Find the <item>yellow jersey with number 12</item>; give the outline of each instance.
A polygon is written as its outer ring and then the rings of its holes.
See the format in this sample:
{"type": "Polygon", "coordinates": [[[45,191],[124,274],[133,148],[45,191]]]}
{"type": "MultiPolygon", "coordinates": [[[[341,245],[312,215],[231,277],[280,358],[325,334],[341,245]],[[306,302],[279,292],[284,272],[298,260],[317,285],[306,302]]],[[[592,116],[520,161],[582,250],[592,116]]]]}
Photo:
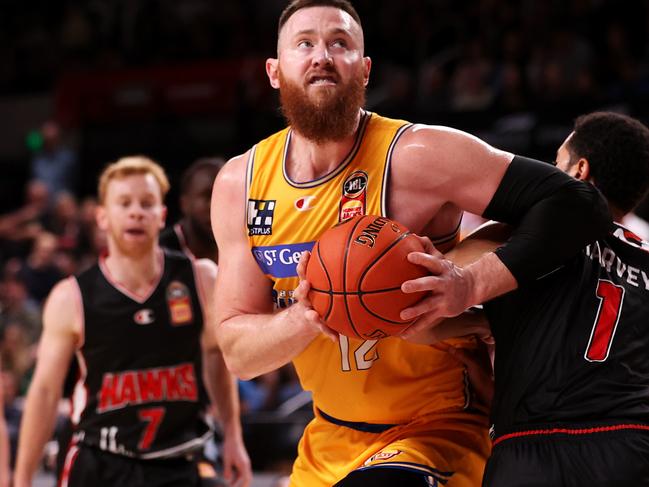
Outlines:
{"type": "MultiPolygon", "coordinates": [[[[343,220],[359,214],[386,215],[387,183],[393,147],[402,133],[410,127],[409,123],[363,112],[353,149],[334,171],[316,180],[308,182],[292,182],[286,171],[286,158],[291,142],[291,129],[287,128],[258,143],[251,151],[248,163],[247,186],[247,226],[251,250],[262,271],[274,281],[273,298],[277,307],[284,308],[293,302],[292,292],[298,283],[296,267],[301,252],[310,249],[323,232],[343,220]]],[[[444,352],[427,346],[413,344],[398,338],[364,341],[341,336],[339,343],[334,343],[323,335],[314,340],[294,361],[303,388],[312,392],[315,406],[326,414],[344,421],[389,424],[402,424],[424,414],[461,410],[468,405],[463,367],[444,352]]],[[[421,177],[435,177],[431,174],[421,177]]]]}

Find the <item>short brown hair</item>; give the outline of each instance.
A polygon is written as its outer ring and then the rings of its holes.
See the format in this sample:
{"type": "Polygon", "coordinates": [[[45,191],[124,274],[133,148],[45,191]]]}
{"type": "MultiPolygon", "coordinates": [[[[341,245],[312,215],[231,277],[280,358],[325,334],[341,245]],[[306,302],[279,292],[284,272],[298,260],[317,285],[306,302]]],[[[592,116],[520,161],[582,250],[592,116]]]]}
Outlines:
{"type": "Polygon", "coordinates": [[[360,18],[357,12],[351,3],[347,0],[292,0],[283,11],[280,16],[278,26],[278,35],[284,25],[293,14],[302,9],[311,7],[324,6],[337,8],[346,12],[361,26],[362,26],[360,18]]]}
{"type": "Polygon", "coordinates": [[[124,157],[106,166],[99,178],[98,191],[99,204],[104,204],[108,185],[111,180],[118,179],[133,175],[150,174],[155,178],[159,185],[161,194],[161,199],[164,199],[170,187],[169,181],[163,168],[153,160],[145,156],[139,155],[124,157]]]}

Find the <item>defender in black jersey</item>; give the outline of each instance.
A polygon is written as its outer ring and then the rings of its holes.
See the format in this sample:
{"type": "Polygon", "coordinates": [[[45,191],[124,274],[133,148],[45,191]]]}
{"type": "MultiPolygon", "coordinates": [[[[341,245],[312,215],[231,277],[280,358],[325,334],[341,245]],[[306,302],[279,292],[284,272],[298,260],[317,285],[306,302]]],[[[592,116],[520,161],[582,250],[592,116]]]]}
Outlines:
{"type": "MultiPolygon", "coordinates": [[[[620,487],[649,485],[649,275],[649,244],[617,223],[609,235],[592,243],[566,264],[540,279],[483,305],[496,342],[495,367],[495,391],[492,407],[494,448],[485,470],[483,487],[524,487],[566,486],[620,487]]],[[[618,221],[637,204],[649,188],[649,130],[637,120],[611,113],[595,113],[577,119],[574,130],[557,152],[557,165],[576,178],[589,181],[601,190],[609,202],[614,218],[618,221]]],[[[480,241],[491,241],[498,229],[484,228],[456,250],[456,258],[463,260],[473,244],[480,250],[480,241]]]]}
{"type": "Polygon", "coordinates": [[[161,232],[159,242],[162,247],[180,251],[197,258],[207,258],[218,263],[218,249],[211,229],[210,214],[210,207],[212,187],[217,174],[226,161],[220,158],[200,158],[191,164],[183,173],[180,185],[180,203],[182,218],[172,225],[161,232]]]}
{"type": "MultiPolygon", "coordinates": [[[[62,486],[199,486],[199,476],[194,457],[209,433],[201,418],[203,381],[201,358],[203,349],[214,345],[205,323],[212,313],[208,294],[213,290],[216,268],[211,261],[191,259],[180,253],[162,251],[157,242],[165,211],[162,201],[169,185],[161,167],[144,157],[127,157],[107,167],[100,179],[98,225],[107,233],[108,253],[93,267],[75,278],[67,278],[54,288],[44,308],[44,326],[35,375],[28,394],[22,424],[16,473],[16,486],[29,486],[44,444],[51,432],[55,412],[70,358],[75,353],[81,374],[74,390],[72,419],[75,430],[60,481],[62,486]]],[[[226,438],[230,441],[231,464],[246,486],[251,478],[249,463],[242,441],[234,383],[206,372],[207,386],[222,396],[226,438]]]]}

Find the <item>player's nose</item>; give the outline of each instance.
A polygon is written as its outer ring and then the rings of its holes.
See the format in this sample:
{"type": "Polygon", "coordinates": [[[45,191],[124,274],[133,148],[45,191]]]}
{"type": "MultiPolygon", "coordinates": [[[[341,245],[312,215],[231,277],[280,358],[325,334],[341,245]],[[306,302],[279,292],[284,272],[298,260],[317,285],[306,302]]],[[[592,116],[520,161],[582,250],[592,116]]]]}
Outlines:
{"type": "Polygon", "coordinates": [[[333,64],[333,59],[329,50],[326,45],[322,44],[317,46],[314,50],[312,61],[313,66],[329,66],[333,64]]]}

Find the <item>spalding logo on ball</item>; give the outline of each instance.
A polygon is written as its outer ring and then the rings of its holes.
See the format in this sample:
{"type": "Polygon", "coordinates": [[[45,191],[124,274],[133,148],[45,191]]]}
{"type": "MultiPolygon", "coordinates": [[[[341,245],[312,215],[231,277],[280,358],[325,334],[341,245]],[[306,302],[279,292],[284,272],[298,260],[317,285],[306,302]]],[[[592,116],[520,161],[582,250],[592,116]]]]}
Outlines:
{"type": "Polygon", "coordinates": [[[405,281],[429,275],[425,269],[409,262],[406,257],[410,252],[425,251],[420,241],[401,224],[380,216],[367,215],[352,218],[324,232],[312,249],[312,254],[307,267],[306,276],[311,285],[309,298],[314,308],[330,328],[348,337],[373,340],[399,334],[406,330],[415,320],[404,321],[399,318],[401,310],[413,305],[425,296],[426,292],[410,293],[401,292],[401,284],[405,281]]]}

